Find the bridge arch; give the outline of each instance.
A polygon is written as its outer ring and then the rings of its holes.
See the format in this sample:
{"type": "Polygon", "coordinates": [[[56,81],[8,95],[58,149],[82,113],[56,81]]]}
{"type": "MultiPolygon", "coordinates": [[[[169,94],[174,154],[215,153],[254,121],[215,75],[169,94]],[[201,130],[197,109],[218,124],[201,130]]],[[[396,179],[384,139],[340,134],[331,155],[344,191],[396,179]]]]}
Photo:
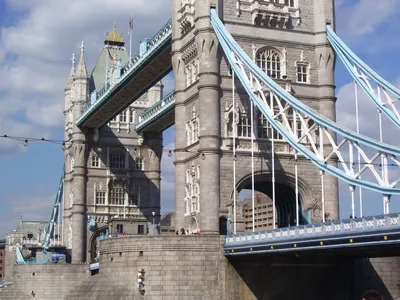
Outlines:
{"type": "MultiPolygon", "coordinates": [[[[296,206],[295,183],[295,175],[291,173],[275,171],[275,193],[276,199],[275,203],[276,215],[277,215],[278,227],[284,227],[296,225],[296,206]]],[[[299,201],[299,223],[304,224],[311,223],[312,215],[309,210],[312,206],[313,194],[311,189],[306,182],[299,177],[298,179],[299,201]]],[[[267,171],[254,172],[255,190],[269,196],[272,200],[272,173],[267,171]]],[[[242,190],[247,189],[251,190],[252,182],[251,173],[239,179],[236,186],[238,194],[242,190]]],[[[230,197],[232,204],[233,202],[233,188],[230,197]]]]}
{"type": "Polygon", "coordinates": [[[104,226],[97,228],[96,229],[91,236],[89,241],[90,257],[90,263],[91,263],[95,262],[97,254],[97,250],[98,244],[97,240],[100,236],[101,233],[105,233],[108,229],[109,228],[108,225],[104,225],[104,226]]]}

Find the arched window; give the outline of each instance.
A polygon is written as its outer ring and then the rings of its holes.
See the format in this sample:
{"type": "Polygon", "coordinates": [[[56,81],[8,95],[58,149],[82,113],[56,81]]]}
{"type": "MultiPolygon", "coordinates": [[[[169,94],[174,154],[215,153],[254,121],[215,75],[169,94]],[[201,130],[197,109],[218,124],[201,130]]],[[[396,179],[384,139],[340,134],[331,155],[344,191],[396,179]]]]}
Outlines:
{"type": "Polygon", "coordinates": [[[257,53],[256,58],[257,65],[272,78],[280,79],[282,75],[282,73],[281,58],[278,52],[271,49],[263,49],[257,53]]]}
{"type": "Polygon", "coordinates": [[[123,152],[121,151],[115,151],[110,154],[110,168],[122,169],[125,168],[125,156],[123,152]]]}

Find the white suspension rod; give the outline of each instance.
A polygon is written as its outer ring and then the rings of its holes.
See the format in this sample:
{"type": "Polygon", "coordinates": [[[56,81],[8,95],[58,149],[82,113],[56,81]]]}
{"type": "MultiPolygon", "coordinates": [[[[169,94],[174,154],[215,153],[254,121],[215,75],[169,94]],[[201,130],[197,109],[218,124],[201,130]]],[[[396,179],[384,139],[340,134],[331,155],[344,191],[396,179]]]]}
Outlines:
{"type": "Polygon", "coordinates": [[[320,171],[321,177],[321,186],[322,192],[321,190],[322,195],[321,193],[322,210],[322,222],[325,222],[325,204],[324,187],[324,171],[320,171]]]}
{"type": "Polygon", "coordinates": [[[61,206],[61,195],[60,198],[60,202],[58,203],[58,207],[57,224],[57,244],[59,247],[60,243],[60,228],[61,206]]]}
{"type": "MultiPolygon", "coordinates": [[[[353,146],[351,142],[349,140],[349,156],[350,168],[352,176],[354,176],[354,165],[353,150],[353,146]]],[[[355,218],[355,197],[354,192],[355,194],[355,189],[353,185],[350,185],[351,201],[352,218],[355,218]]]]}
{"type": "Polygon", "coordinates": [[[352,206],[352,214],[351,218],[355,218],[355,187],[352,185],[350,185],[349,188],[351,196],[352,206]]]}
{"type": "Polygon", "coordinates": [[[276,226],[276,206],[275,187],[275,154],[274,141],[275,137],[274,136],[275,130],[276,129],[272,128],[272,145],[271,143],[272,149],[272,184],[273,210],[273,227],[275,230],[276,226]]]}
{"type": "MultiPolygon", "coordinates": [[[[358,93],[358,86],[356,82],[354,82],[355,90],[355,94],[356,114],[356,129],[358,135],[360,133],[359,124],[359,112],[358,93]]],[[[363,188],[359,187],[359,203],[360,217],[363,217],[363,204],[362,193],[362,189],[363,188]]],[[[361,168],[361,157],[359,149],[357,149],[358,168],[358,172],[360,172],[361,168]]],[[[361,179],[361,175],[359,178],[361,179]]]]}
{"type": "MultiPolygon", "coordinates": [[[[378,109],[379,125],[380,138],[380,142],[383,142],[383,137],[382,118],[382,113],[380,109],[378,109]]],[[[384,161],[384,155],[381,155],[381,169],[382,179],[386,182],[385,172],[384,161]]],[[[383,195],[383,206],[384,214],[387,214],[387,196],[385,195],[383,195]]],[[[382,104],[381,91],[381,90],[379,86],[377,88],[378,99],[382,104]]]]}
{"type": "Polygon", "coordinates": [[[236,118],[235,91],[235,74],[233,68],[232,70],[232,97],[233,107],[232,114],[233,112],[232,120],[233,142],[233,185],[234,189],[233,198],[233,222],[234,232],[232,233],[236,234],[237,230],[236,217],[237,213],[236,194],[236,133],[237,129],[236,118]]]}
{"type": "MultiPolygon", "coordinates": [[[[251,158],[252,186],[252,227],[253,233],[255,230],[255,192],[254,187],[255,189],[254,172],[254,125],[253,127],[254,119],[254,105],[252,101],[250,99],[251,113],[251,158]]],[[[251,80],[251,86],[252,84],[252,78],[251,80]]]]}
{"type": "MultiPolygon", "coordinates": [[[[324,185],[324,171],[320,171],[321,177],[321,193],[322,211],[322,222],[325,222],[325,204],[324,185]]],[[[320,151],[320,155],[322,159],[324,156],[324,130],[320,125],[319,129],[319,133],[320,151]]]]}
{"type": "MultiPolygon", "coordinates": [[[[254,233],[255,229],[255,194],[254,190],[255,186],[254,175],[254,103],[249,98],[251,109],[251,161],[252,190],[252,230],[254,233]]],[[[250,87],[253,92],[253,75],[254,74],[250,73],[250,87]]],[[[254,63],[255,61],[255,55],[256,49],[254,43],[252,46],[253,60],[254,63]]]]}
{"type": "Polygon", "coordinates": [[[298,182],[298,173],[297,156],[297,151],[295,151],[295,186],[296,210],[296,226],[299,226],[299,217],[300,213],[299,208],[299,199],[298,182]]]}
{"type": "MultiPolygon", "coordinates": [[[[296,209],[296,226],[299,226],[299,213],[300,215],[299,208],[299,203],[298,178],[298,174],[297,155],[297,151],[295,150],[294,149],[295,167],[295,189],[296,209]]],[[[298,131],[297,116],[297,112],[293,110],[293,114],[294,130],[296,140],[298,140],[298,131]]]]}

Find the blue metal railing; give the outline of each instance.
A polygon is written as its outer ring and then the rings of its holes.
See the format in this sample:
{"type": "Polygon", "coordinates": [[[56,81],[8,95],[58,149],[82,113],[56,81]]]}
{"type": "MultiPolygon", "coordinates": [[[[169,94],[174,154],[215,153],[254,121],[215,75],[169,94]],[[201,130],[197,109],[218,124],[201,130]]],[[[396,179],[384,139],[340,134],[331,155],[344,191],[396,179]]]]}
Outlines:
{"type": "Polygon", "coordinates": [[[139,118],[139,122],[136,126],[136,130],[138,131],[142,130],[145,126],[149,124],[155,119],[160,116],[166,111],[168,110],[175,105],[175,91],[172,91],[171,93],[167,95],[164,99],[156,103],[152,106],[144,111],[143,114],[141,114],[139,118]]]}
{"type": "Polygon", "coordinates": [[[395,229],[400,229],[400,214],[389,214],[391,215],[386,215],[349,219],[342,220],[323,223],[311,224],[293,227],[275,229],[271,230],[266,230],[254,232],[242,233],[226,236],[225,243],[225,247],[230,246],[228,247],[240,246],[246,244],[259,244],[271,242],[296,240],[313,238],[318,237],[325,237],[339,235],[344,235],[362,232],[371,233],[384,230],[395,229]]]}

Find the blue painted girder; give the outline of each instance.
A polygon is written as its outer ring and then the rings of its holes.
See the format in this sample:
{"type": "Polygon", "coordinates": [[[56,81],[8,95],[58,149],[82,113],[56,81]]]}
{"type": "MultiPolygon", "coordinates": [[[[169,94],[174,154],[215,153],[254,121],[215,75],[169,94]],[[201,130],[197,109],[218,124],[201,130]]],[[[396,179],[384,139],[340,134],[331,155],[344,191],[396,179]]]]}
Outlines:
{"type": "Polygon", "coordinates": [[[400,245],[400,214],[387,215],[345,220],[323,223],[304,225],[300,226],[255,232],[242,233],[226,237],[225,250],[225,255],[243,255],[259,253],[280,253],[306,251],[318,251],[324,249],[330,249],[360,247],[394,244],[395,245],[400,245]]]}

